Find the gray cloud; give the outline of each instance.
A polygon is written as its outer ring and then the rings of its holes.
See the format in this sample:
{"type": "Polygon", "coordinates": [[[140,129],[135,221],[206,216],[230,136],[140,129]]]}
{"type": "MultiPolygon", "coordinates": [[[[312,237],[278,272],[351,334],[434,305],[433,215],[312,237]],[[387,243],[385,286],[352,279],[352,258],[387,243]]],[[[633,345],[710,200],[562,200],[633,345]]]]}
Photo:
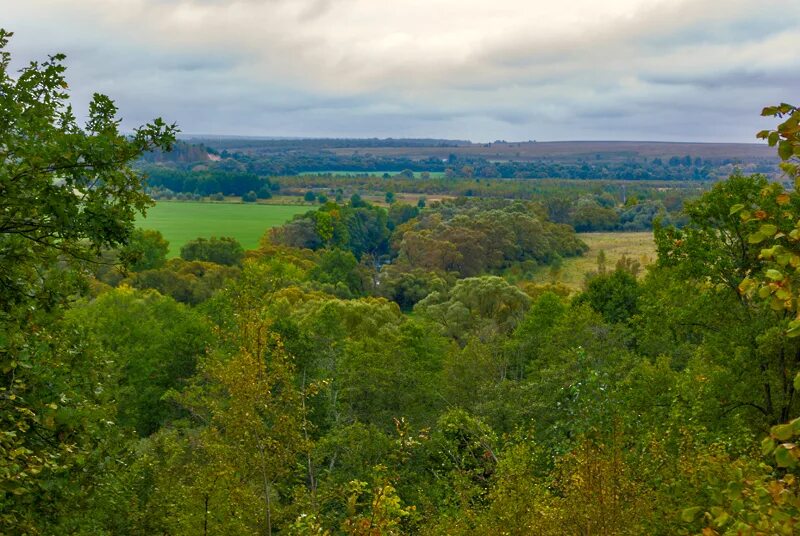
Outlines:
{"type": "Polygon", "coordinates": [[[762,106],[780,101],[798,101],[800,56],[796,55],[800,2],[731,0],[574,0],[568,4],[529,0],[403,0],[117,0],[25,0],[4,8],[4,24],[16,33],[11,46],[18,64],[59,50],[68,53],[68,74],[76,105],[85,104],[93,91],[105,92],[117,100],[129,128],[158,115],[178,122],[186,133],[312,136],[435,136],[478,139],[645,139],[749,142],[765,122],[757,116],[762,106]]]}

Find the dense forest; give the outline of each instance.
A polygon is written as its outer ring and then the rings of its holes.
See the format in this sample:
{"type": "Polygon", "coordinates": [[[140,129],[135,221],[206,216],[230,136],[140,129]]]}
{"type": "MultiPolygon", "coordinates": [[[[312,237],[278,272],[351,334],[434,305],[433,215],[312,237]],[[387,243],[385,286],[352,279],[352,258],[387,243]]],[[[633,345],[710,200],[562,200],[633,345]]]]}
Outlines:
{"type": "MultiPolygon", "coordinates": [[[[158,119],[127,136],[119,131],[118,111],[109,97],[94,95],[85,126],[79,125],[69,105],[62,55],[10,74],[9,34],[0,30],[0,526],[9,535],[253,535],[530,534],[553,535],[795,534],[800,520],[800,394],[800,318],[800,190],[755,174],[736,173],[675,208],[683,223],[654,219],[658,261],[643,272],[634,262],[600,263],[580,291],[526,281],[525,272],[586,251],[565,208],[544,200],[459,197],[419,206],[394,202],[386,209],[358,196],[331,200],[264,235],[259,248],[245,252],[233,238],[199,238],[181,248],[181,257],[167,260],[167,244],[158,232],[135,229],[134,217],[153,203],[135,163],[152,148],[168,152],[175,142],[176,127],[158,119]]],[[[777,150],[786,180],[800,180],[800,109],[785,104],[762,111],[780,124],[757,135],[777,150]]]]}

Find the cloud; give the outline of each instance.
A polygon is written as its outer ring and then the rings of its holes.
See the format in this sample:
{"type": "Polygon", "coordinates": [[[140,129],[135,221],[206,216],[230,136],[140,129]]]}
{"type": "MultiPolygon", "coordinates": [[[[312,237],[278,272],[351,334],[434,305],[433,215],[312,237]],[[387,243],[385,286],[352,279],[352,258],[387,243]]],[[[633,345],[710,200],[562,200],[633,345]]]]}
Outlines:
{"type": "Polygon", "coordinates": [[[26,0],[6,9],[5,24],[17,33],[11,46],[16,58],[40,58],[56,49],[69,54],[69,76],[76,101],[85,102],[93,90],[105,91],[117,100],[130,127],[158,114],[179,122],[185,132],[326,136],[439,136],[478,139],[636,139],[749,141],[762,124],[757,115],[762,105],[797,98],[800,58],[796,53],[800,4],[774,1],[716,0],[573,0],[568,3],[534,0],[238,0],[26,0]]]}

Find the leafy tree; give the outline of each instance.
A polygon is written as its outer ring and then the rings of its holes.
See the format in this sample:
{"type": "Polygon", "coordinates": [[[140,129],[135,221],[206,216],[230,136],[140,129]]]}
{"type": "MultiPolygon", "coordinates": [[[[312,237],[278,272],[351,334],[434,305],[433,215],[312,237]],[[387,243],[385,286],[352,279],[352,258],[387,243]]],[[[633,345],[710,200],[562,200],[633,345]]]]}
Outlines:
{"type": "Polygon", "coordinates": [[[253,203],[257,201],[258,198],[257,193],[251,190],[244,194],[243,194],[241,198],[243,202],[248,203],[253,203]]]}
{"type": "Polygon", "coordinates": [[[397,303],[403,311],[409,311],[413,309],[414,305],[435,291],[444,292],[449,285],[448,279],[434,272],[427,272],[419,269],[408,272],[397,270],[390,266],[386,266],[381,270],[378,289],[381,295],[397,303]]]}
{"type": "Polygon", "coordinates": [[[356,193],[354,193],[351,197],[349,203],[351,207],[356,208],[366,207],[366,202],[362,199],[360,195],[356,193]]]}
{"type": "Polygon", "coordinates": [[[138,272],[146,270],[156,269],[162,267],[166,261],[166,257],[169,251],[169,243],[158,230],[150,230],[136,229],[133,232],[127,245],[123,247],[120,253],[121,258],[127,262],[132,270],[138,272]]]}
{"type": "Polygon", "coordinates": [[[204,261],[229,266],[236,266],[241,265],[244,255],[244,251],[241,245],[235,238],[229,237],[211,237],[210,239],[200,238],[187,242],[181,249],[181,258],[188,261],[204,261]]]}
{"type": "Polygon", "coordinates": [[[118,406],[118,424],[129,428],[144,436],[152,434],[171,416],[175,416],[174,407],[161,399],[168,390],[178,388],[194,374],[197,361],[204,355],[206,346],[211,342],[211,327],[194,312],[171,299],[152,292],[135,292],[127,286],[103,294],[93,301],[73,309],[69,316],[70,320],[91,335],[103,350],[111,354],[120,371],[120,379],[115,394],[118,406]]]}
{"type": "Polygon", "coordinates": [[[392,203],[388,211],[388,226],[392,230],[398,226],[418,216],[419,212],[418,208],[408,204],[402,203],[392,203]]]}
{"type": "Polygon", "coordinates": [[[640,298],[640,290],[636,279],[630,272],[618,269],[606,275],[596,275],[588,281],[585,291],[576,298],[575,303],[587,303],[595,310],[601,313],[606,320],[613,323],[625,321],[638,312],[638,302],[640,298]]]}
{"type": "Polygon", "coordinates": [[[310,203],[315,201],[317,196],[316,195],[313,191],[310,190],[305,193],[304,198],[305,201],[310,203]]]}
{"type": "Polygon", "coordinates": [[[510,333],[522,319],[530,303],[530,299],[524,292],[499,277],[491,276],[460,279],[448,292],[433,292],[415,306],[415,311],[439,324],[445,333],[463,342],[468,332],[474,331],[484,337],[490,337],[499,333],[510,333]]]}
{"type": "Polygon", "coordinates": [[[147,270],[135,274],[123,282],[139,289],[153,289],[164,295],[169,296],[179,302],[191,305],[197,305],[211,298],[214,293],[224,287],[226,283],[239,276],[240,272],[237,267],[220,265],[215,263],[200,261],[187,261],[177,258],[168,260],[165,266],[159,269],[147,270]]]}
{"type": "MultiPolygon", "coordinates": [[[[0,245],[0,426],[5,432],[0,437],[0,532],[21,533],[34,531],[21,522],[25,515],[24,503],[46,497],[48,482],[58,472],[68,470],[91,444],[96,429],[75,423],[60,428],[46,418],[48,407],[78,408],[83,402],[80,398],[62,400],[38,380],[61,368],[69,352],[84,353],[79,344],[72,347],[59,322],[60,313],[66,308],[69,298],[84,289],[79,266],[94,260],[103,249],[124,246],[133,234],[135,213],[144,211],[152,202],[142,190],[144,178],[129,166],[142,153],[156,146],[168,150],[174,141],[176,128],[158,119],[126,136],[120,133],[116,107],[110,98],[96,93],[89,105],[87,125],[79,125],[69,104],[63,54],[57,54],[42,62],[31,62],[15,76],[10,73],[11,55],[6,49],[11,33],[0,30],[0,245]]],[[[47,523],[47,514],[36,521],[47,523]]]]}
{"type": "Polygon", "coordinates": [[[173,393],[170,398],[186,409],[191,417],[187,427],[173,431],[165,429],[145,443],[144,464],[138,468],[144,475],[138,479],[139,493],[143,500],[135,517],[141,521],[140,530],[153,530],[153,526],[180,533],[271,534],[290,524],[292,516],[285,501],[294,483],[306,470],[298,463],[310,445],[303,433],[304,426],[303,393],[294,386],[291,360],[276,337],[256,317],[253,311],[242,311],[236,340],[243,346],[231,357],[215,355],[204,361],[193,386],[180,393],[173,393]],[[166,510],[162,505],[175,505],[166,510]]]}
{"type": "Polygon", "coordinates": [[[317,266],[309,274],[311,278],[324,283],[335,285],[339,283],[343,284],[352,292],[358,294],[362,293],[364,289],[364,282],[361,275],[358,270],[358,262],[352,253],[338,248],[324,251],[317,266]]]}

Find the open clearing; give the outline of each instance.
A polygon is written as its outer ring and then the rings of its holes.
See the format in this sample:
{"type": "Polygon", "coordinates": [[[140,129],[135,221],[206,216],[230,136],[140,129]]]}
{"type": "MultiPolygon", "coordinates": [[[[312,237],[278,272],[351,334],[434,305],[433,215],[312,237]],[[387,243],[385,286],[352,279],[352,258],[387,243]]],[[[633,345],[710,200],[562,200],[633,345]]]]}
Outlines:
{"type": "Polygon", "coordinates": [[[161,201],[148,210],[147,218],[138,217],[137,225],[146,229],[154,229],[160,231],[170,243],[169,257],[179,256],[181,246],[193,239],[200,237],[209,238],[213,236],[230,236],[238,239],[246,250],[257,247],[259,240],[267,229],[288,222],[294,215],[313,210],[310,206],[231,203],[213,203],[161,201]]]}
{"type": "MultiPolygon", "coordinates": [[[[643,268],[639,275],[644,274],[644,267],[655,261],[656,257],[652,231],[645,232],[621,232],[579,233],[578,236],[591,248],[581,257],[564,259],[562,271],[557,275],[557,280],[569,286],[579,289],[583,286],[585,273],[597,270],[597,256],[601,250],[605,252],[607,269],[613,270],[617,262],[621,257],[626,256],[639,262],[643,268]]],[[[553,275],[548,267],[542,267],[535,275],[536,282],[553,282],[553,275]]]]}

